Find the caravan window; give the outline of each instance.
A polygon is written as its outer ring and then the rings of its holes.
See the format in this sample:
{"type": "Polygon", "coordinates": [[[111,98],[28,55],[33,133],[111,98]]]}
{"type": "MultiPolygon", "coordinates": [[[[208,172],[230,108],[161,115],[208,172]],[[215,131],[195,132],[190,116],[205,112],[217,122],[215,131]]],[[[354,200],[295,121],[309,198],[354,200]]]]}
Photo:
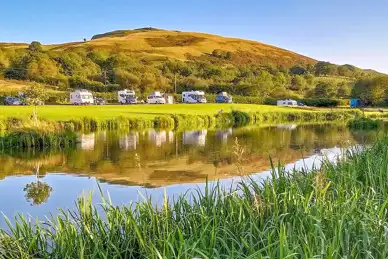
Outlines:
{"type": "Polygon", "coordinates": [[[288,105],[293,105],[293,103],[292,102],[288,102],[288,105]]]}
{"type": "Polygon", "coordinates": [[[89,99],[91,97],[88,95],[82,95],[82,99],[89,99]]]}

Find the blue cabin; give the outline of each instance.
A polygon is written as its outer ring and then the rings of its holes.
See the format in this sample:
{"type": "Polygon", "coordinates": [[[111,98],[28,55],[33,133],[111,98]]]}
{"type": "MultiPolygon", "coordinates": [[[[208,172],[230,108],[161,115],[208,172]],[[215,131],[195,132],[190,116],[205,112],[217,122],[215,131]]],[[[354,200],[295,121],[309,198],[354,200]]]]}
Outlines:
{"type": "Polygon", "coordinates": [[[361,103],[359,99],[350,99],[350,107],[352,108],[356,108],[361,107],[361,103]]]}

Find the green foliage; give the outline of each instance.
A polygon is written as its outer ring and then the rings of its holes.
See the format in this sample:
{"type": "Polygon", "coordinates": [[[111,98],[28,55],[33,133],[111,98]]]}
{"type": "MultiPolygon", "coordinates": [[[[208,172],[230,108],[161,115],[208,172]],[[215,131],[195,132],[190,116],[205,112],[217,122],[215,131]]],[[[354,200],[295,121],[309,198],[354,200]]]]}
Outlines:
{"type": "Polygon", "coordinates": [[[316,98],[312,99],[303,99],[301,100],[304,104],[308,106],[319,107],[336,107],[340,105],[340,100],[323,98],[316,98]]]}
{"type": "Polygon", "coordinates": [[[355,83],[352,92],[352,97],[360,99],[364,105],[376,105],[380,103],[388,102],[388,76],[375,77],[377,78],[359,80],[355,83]]]}
{"type": "Polygon", "coordinates": [[[31,201],[31,205],[39,205],[45,203],[48,199],[52,191],[52,187],[45,183],[40,181],[36,181],[38,182],[33,182],[25,186],[24,191],[26,192],[25,196],[27,200],[27,201],[31,201]]]}
{"type": "Polygon", "coordinates": [[[370,119],[371,118],[361,118],[357,119],[354,119],[349,121],[348,123],[348,127],[352,129],[367,130],[372,129],[376,129],[381,127],[382,125],[382,121],[370,119]]]}
{"type": "MultiPolygon", "coordinates": [[[[65,90],[69,88],[85,88],[92,91],[100,92],[111,91],[127,88],[136,90],[143,97],[155,89],[169,93],[175,92],[176,85],[178,92],[189,90],[204,90],[214,95],[219,90],[225,90],[233,95],[280,99],[289,98],[297,99],[314,97],[319,98],[349,98],[349,85],[354,79],[370,77],[378,73],[371,71],[365,71],[349,65],[338,66],[327,62],[318,62],[314,65],[301,62],[297,64],[279,64],[270,59],[255,63],[248,54],[236,51],[232,52],[220,49],[214,49],[211,54],[200,56],[188,56],[186,61],[170,58],[161,58],[157,55],[145,56],[135,52],[131,52],[124,49],[112,50],[105,48],[69,48],[43,47],[39,42],[33,42],[26,49],[20,48],[13,50],[2,48],[0,52],[0,72],[6,79],[29,80],[65,90]],[[103,86],[114,84],[120,86],[111,88],[103,86]],[[342,78],[337,80],[329,80],[333,78],[342,78]],[[324,80],[316,76],[323,76],[324,80]]],[[[191,39],[180,36],[176,38],[167,38],[161,41],[172,41],[179,46],[185,46],[190,43],[191,39]]],[[[122,36],[138,32],[132,31],[118,31],[108,35],[113,36],[117,35],[122,36]]],[[[379,94],[373,90],[362,98],[371,103],[370,99],[379,94]]],[[[165,43],[152,39],[152,44],[164,44],[165,43]]],[[[385,99],[379,98],[376,102],[381,103],[385,99]]]]}
{"type": "Polygon", "coordinates": [[[32,85],[25,90],[24,90],[23,94],[24,98],[24,102],[28,105],[36,106],[41,105],[42,105],[48,100],[49,96],[46,89],[41,85],[37,84],[32,84],[32,85]]]}
{"type": "Polygon", "coordinates": [[[31,42],[28,48],[30,51],[35,52],[42,52],[43,48],[41,43],[37,41],[32,41],[34,42],[31,42]]]}
{"type": "Polygon", "coordinates": [[[76,143],[76,134],[71,132],[58,132],[60,133],[52,132],[48,132],[43,129],[39,130],[32,128],[27,128],[23,129],[17,129],[7,132],[0,137],[0,148],[28,148],[61,147],[68,147],[76,143]]]}

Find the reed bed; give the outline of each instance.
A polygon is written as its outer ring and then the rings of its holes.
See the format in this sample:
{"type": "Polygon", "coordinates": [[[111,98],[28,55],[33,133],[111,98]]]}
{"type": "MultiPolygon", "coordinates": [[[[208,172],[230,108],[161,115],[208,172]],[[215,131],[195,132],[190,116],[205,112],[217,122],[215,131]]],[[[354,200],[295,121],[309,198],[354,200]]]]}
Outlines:
{"type": "Polygon", "coordinates": [[[326,161],[321,168],[310,171],[299,171],[287,172],[280,166],[273,170],[271,178],[260,184],[251,180],[240,183],[237,188],[227,189],[219,185],[208,185],[203,191],[199,190],[193,195],[183,195],[172,200],[165,199],[162,205],[156,207],[150,199],[123,207],[117,207],[106,200],[101,206],[102,212],[93,206],[90,198],[79,198],[76,211],[60,211],[59,216],[32,223],[22,216],[9,223],[10,231],[0,231],[0,258],[388,258],[388,137],[379,141],[368,150],[346,151],[344,158],[334,163],[326,161]]]}
{"type": "Polygon", "coordinates": [[[31,128],[22,128],[6,132],[0,136],[0,149],[23,148],[61,148],[70,147],[76,144],[77,139],[77,135],[75,133],[68,131],[53,132],[47,131],[31,128]]]}
{"type": "MultiPolygon", "coordinates": [[[[159,109],[154,106],[124,107],[120,107],[121,111],[113,110],[119,108],[107,106],[108,107],[80,107],[76,115],[75,107],[60,107],[53,106],[53,109],[61,112],[61,114],[69,108],[68,116],[62,115],[57,117],[46,115],[46,107],[41,112],[38,128],[59,128],[71,130],[123,129],[166,128],[201,128],[224,127],[241,126],[259,124],[297,122],[306,122],[345,121],[356,118],[361,116],[361,112],[357,110],[341,109],[306,109],[288,108],[272,106],[242,105],[226,106],[220,105],[219,107],[211,104],[203,105],[159,106],[159,109]],[[129,112],[130,108],[135,109],[134,113],[129,112]],[[139,109],[143,107],[144,111],[139,109]],[[111,112],[110,117],[108,112],[111,112]],[[85,114],[88,116],[81,116],[85,114]]],[[[20,117],[3,117],[0,121],[0,130],[11,130],[17,128],[36,126],[34,121],[20,117]]]]}
{"type": "Polygon", "coordinates": [[[371,129],[377,129],[383,126],[383,122],[379,120],[375,120],[370,118],[357,118],[359,119],[354,119],[349,121],[348,123],[348,127],[352,129],[368,130],[371,129]]]}

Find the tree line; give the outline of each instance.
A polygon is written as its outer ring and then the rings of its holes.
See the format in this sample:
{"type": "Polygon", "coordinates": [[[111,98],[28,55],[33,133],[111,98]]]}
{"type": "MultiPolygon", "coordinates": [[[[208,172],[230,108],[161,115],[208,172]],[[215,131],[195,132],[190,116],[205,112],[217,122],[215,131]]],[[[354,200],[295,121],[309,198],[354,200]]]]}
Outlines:
{"type": "Polygon", "coordinates": [[[217,49],[210,54],[208,58],[190,59],[186,61],[172,60],[167,58],[159,60],[151,60],[141,56],[130,53],[84,48],[61,50],[54,50],[46,49],[38,42],[33,42],[26,48],[14,49],[0,48],[0,67],[1,75],[7,79],[28,80],[54,86],[60,89],[67,90],[71,88],[86,88],[94,91],[107,92],[126,88],[135,89],[141,93],[146,94],[156,89],[168,92],[196,89],[214,93],[221,91],[227,91],[235,95],[256,96],[278,98],[359,98],[367,104],[375,105],[388,101],[387,86],[387,77],[376,72],[363,70],[350,65],[337,65],[321,61],[314,64],[298,64],[292,67],[275,66],[270,63],[264,66],[250,63],[236,65],[233,61],[233,53],[217,49]]]}

